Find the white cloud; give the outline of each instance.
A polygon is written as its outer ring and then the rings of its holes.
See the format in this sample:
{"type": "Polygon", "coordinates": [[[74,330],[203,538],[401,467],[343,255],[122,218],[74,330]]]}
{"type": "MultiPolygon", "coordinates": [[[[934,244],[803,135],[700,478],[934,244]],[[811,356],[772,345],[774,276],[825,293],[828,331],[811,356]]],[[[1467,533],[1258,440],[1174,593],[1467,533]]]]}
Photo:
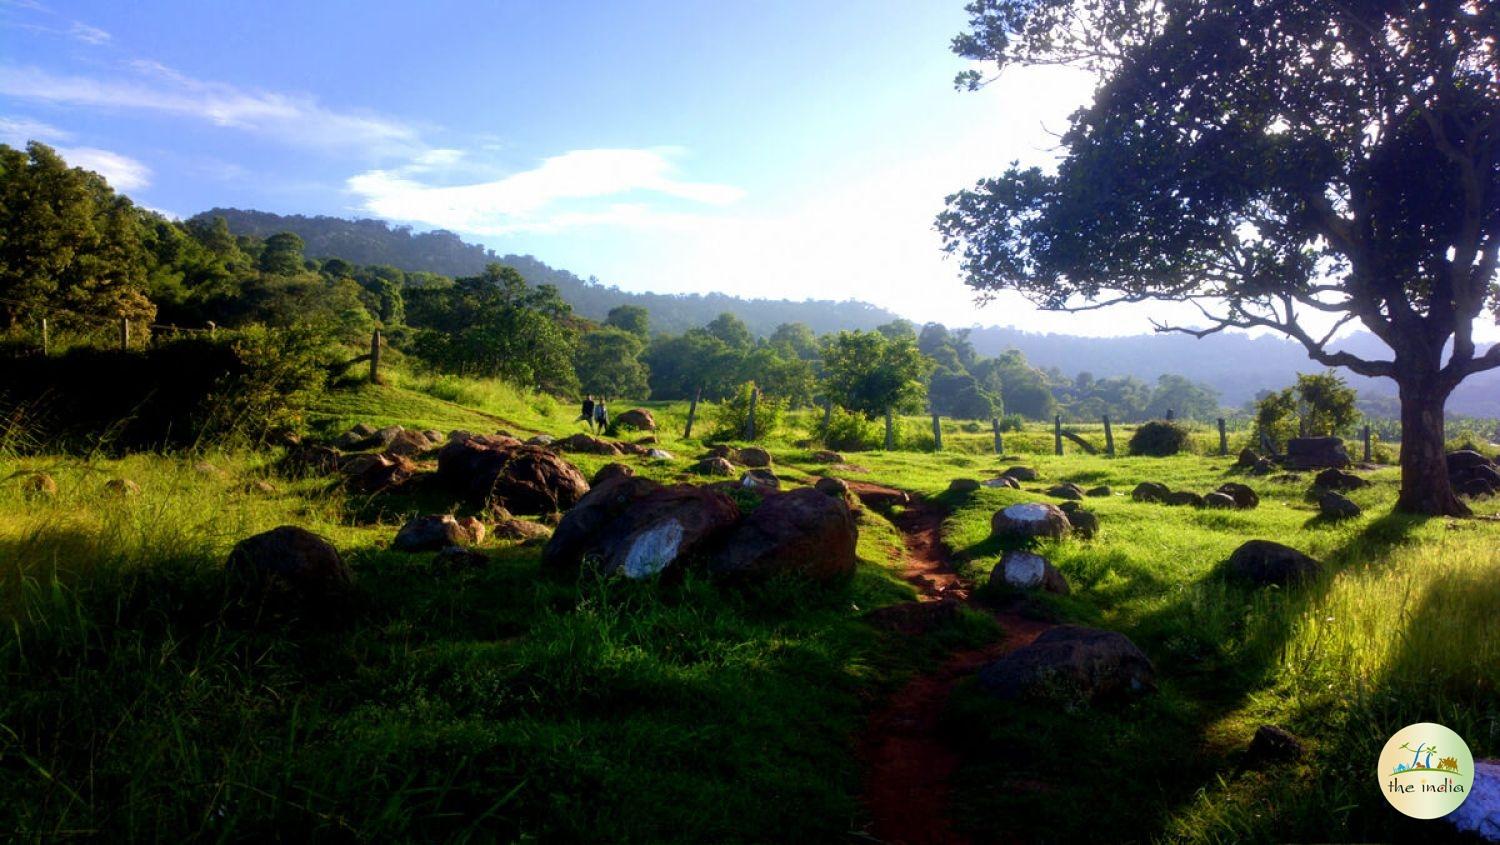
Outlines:
{"type": "Polygon", "coordinates": [[[73,38],[84,43],[96,46],[109,42],[112,38],[111,34],[104,30],[75,20],[67,33],[73,38]]]}
{"type": "Polygon", "coordinates": [[[100,79],[74,75],[56,75],[35,67],[0,66],[0,95],[85,108],[157,112],[263,134],[291,145],[332,149],[356,149],[378,154],[411,154],[422,149],[417,131],[411,126],[376,115],[328,109],[307,95],[242,90],[229,84],[195,80],[156,62],[137,61],[129,65],[144,77],[140,80],[100,79]]]}
{"type": "Polygon", "coordinates": [[[13,146],[20,147],[33,140],[48,143],[70,140],[74,137],[72,133],[45,123],[24,117],[0,117],[0,140],[13,146]]]}
{"type": "MultiPolygon", "coordinates": [[[[677,179],[670,157],[674,149],[596,149],[573,151],[545,159],[540,166],[493,181],[450,186],[430,185],[411,177],[421,168],[435,163],[419,159],[416,167],[369,171],[350,178],[346,184],[362,201],[361,209],[383,217],[485,235],[548,231],[592,225],[643,225],[678,222],[684,215],[658,212],[641,203],[600,206],[576,202],[643,192],[692,203],[719,206],[731,204],[743,196],[743,190],[726,185],[677,179]]],[[[435,157],[447,165],[457,160],[456,151],[445,150],[435,157]]]]}
{"type": "Polygon", "coordinates": [[[150,184],[151,170],[140,161],[108,150],[86,147],[59,148],[57,152],[72,166],[92,171],[102,175],[116,191],[130,191],[146,187],[150,184]]]}

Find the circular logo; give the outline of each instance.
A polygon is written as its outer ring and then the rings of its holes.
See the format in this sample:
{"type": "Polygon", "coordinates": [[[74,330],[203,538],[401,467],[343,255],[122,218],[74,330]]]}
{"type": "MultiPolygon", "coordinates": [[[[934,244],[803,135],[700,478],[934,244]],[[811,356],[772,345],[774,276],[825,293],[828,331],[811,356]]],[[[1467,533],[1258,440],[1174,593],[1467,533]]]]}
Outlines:
{"type": "Polygon", "coordinates": [[[1395,809],[1408,816],[1420,819],[1434,819],[1453,813],[1467,798],[1473,785],[1474,765],[1471,751],[1457,734],[1445,726],[1433,723],[1416,723],[1403,728],[1390,738],[1380,754],[1377,773],[1382,792],[1395,809]]]}

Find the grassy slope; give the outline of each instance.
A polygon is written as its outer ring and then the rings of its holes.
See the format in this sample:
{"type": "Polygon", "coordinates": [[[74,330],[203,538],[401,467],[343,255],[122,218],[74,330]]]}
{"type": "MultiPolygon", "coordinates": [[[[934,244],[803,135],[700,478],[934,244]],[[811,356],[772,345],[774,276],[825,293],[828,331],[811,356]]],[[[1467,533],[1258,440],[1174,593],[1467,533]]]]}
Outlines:
{"type": "MultiPolygon", "coordinates": [[[[276,495],[241,492],[244,479],[270,475],[264,455],[208,455],[228,477],[201,474],[183,457],[0,459],[0,479],[23,467],[52,471],[63,490],[57,503],[25,504],[14,483],[0,484],[0,570],[6,612],[21,623],[0,640],[0,793],[28,796],[1,809],[2,826],[40,836],[72,828],[144,836],[242,837],[294,824],[337,838],[540,836],[544,838],[828,840],[860,824],[852,740],[869,700],[957,637],[984,637],[982,625],[913,645],[879,635],[857,620],[859,612],[910,595],[890,569],[898,538],[878,515],[863,516],[860,575],[847,592],[815,597],[776,587],[751,595],[727,595],[695,581],[676,587],[561,582],[537,576],[535,550],[490,543],[496,564],[479,574],[430,572],[425,558],[386,550],[401,513],[377,514],[314,481],[284,482],[276,495]],[[368,598],[352,626],[329,629],[285,619],[228,619],[217,568],[235,539],[289,521],[326,533],[352,560],[368,598]],[[138,480],[146,493],[123,503],[102,498],[99,485],[118,473],[138,480]]],[[[1036,612],[1125,630],[1150,653],[1163,675],[1160,695],[1119,711],[997,705],[971,687],[960,692],[947,720],[967,750],[958,802],[962,822],[980,834],[1001,827],[1033,838],[1342,839],[1396,832],[1370,775],[1377,744],[1403,723],[1436,718],[1464,734],[1477,755],[1500,752],[1495,690],[1500,654],[1490,624],[1500,603],[1500,525],[1386,518],[1396,479],[1388,469],[1354,497],[1372,514],[1342,527],[1319,524],[1299,485],[1254,479],[1264,504],[1252,513],[1203,512],[1132,503],[1123,496],[1093,503],[1105,523],[1102,538],[1051,550],[1076,591],[1036,612]],[[1311,591],[1251,597],[1211,578],[1213,566],[1249,535],[1288,541],[1327,560],[1335,574],[1311,591]],[[1259,721],[1280,721],[1312,738],[1315,752],[1296,778],[1235,774],[1235,755],[1259,721]]],[[[335,395],[308,416],[314,426],[335,431],[355,422],[570,433],[574,408],[491,384],[397,377],[392,385],[335,395]]],[[[850,455],[869,472],[853,475],[939,495],[951,478],[992,473],[988,432],[945,431],[947,452],[850,455]]],[[[1113,484],[1121,494],[1143,478],[1206,491],[1225,479],[1224,458],[1119,459],[1027,456],[1047,479],[1113,484]]],[[[951,503],[948,538],[977,576],[994,564],[986,526],[994,508],[1038,494],[986,490],[951,503]]],[[[679,438],[685,408],[655,406],[673,462],[638,464],[642,473],[681,477],[700,444],[679,438]]],[[[773,447],[785,478],[807,478],[806,451],[773,447]]],[[[1050,431],[1007,436],[1010,450],[1050,450],[1050,431]]],[[[1210,452],[1217,435],[1200,432],[1196,448],[1210,452]]],[[[586,473],[608,459],[577,456],[586,473]]]]}

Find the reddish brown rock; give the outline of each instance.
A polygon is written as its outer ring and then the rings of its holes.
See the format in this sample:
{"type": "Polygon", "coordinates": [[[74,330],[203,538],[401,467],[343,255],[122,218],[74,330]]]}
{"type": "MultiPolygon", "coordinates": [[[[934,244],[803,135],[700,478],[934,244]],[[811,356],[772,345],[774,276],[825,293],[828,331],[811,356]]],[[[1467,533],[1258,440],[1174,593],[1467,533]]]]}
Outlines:
{"type": "Polygon", "coordinates": [[[616,419],[616,424],[622,427],[640,430],[655,430],[657,425],[652,413],[646,409],[636,408],[621,413],[616,419]]]}
{"type": "Polygon", "coordinates": [[[712,542],[739,520],[739,509],[733,500],[722,492],[691,485],[666,486],[642,477],[616,477],[593,489],[564,515],[542,553],[543,568],[574,572],[587,563],[605,574],[620,574],[630,578],[647,578],[682,567],[705,551],[712,542]]]}
{"type": "Polygon", "coordinates": [[[1080,699],[1087,702],[1126,698],[1155,690],[1154,668],[1147,656],[1125,636],[1116,632],[1071,625],[1062,625],[1046,630],[1032,642],[990,664],[979,673],[981,688],[1002,699],[1080,699]]]}
{"type": "Polygon", "coordinates": [[[449,441],[439,453],[437,478],[450,492],[463,497],[473,505],[499,504],[514,513],[533,514],[547,513],[572,507],[589,491],[589,485],[577,468],[551,451],[540,447],[523,445],[511,438],[473,438],[449,441]]]}
{"type": "Polygon", "coordinates": [[[600,455],[613,456],[621,455],[622,451],[617,444],[582,433],[578,433],[563,439],[554,441],[551,447],[558,450],[600,455]]]}
{"type": "Polygon", "coordinates": [[[858,529],[845,502],[809,488],[800,488],[789,492],[770,495],[736,527],[728,533],[708,563],[708,571],[717,578],[731,582],[756,581],[779,575],[796,575],[824,585],[849,578],[855,570],[858,529]]]}
{"type": "Polygon", "coordinates": [[[353,585],[353,574],[332,544],[318,535],[297,526],[282,526],[240,541],[232,550],[225,565],[226,571],[240,583],[258,590],[273,589],[286,589],[305,596],[329,596],[347,591],[353,585]]]}

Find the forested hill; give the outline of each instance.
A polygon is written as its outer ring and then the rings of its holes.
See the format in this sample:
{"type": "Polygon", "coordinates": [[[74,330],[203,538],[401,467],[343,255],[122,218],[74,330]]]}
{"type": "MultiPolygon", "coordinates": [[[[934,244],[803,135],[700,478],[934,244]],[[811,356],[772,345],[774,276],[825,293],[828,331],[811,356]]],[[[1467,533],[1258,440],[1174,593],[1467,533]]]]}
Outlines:
{"type": "Polygon", "coordinates": [[[389,265],[405,271],[424,271],[455,277],[479,275],[487,264],[496,261],[516,268],[530,284],[553,284],[578,314],[601,321],[612,308],[624,304],[643,306],[650,312],[652,330],[675,334],[707,324],[720,314],[728,311],[740,317],[754,334],[767,337],[782,323],[803,323],[819,334],[849,329],[870,329],[898,318],[896,314],[867,303],[855,301],[806,301],[747,299],[719,293],[682,295],[628,292],[549,266],[531,255],[500,255],[479,245],[466,243],[455,233],[441,230],[423,233],[375,219],[350,220],[325,216],[282,215],[252,210],[216,208],[200,214],[199,218],[225,217],[232,233],[264,238],[279,232],[291,232],[303,239],[307,258],[339,258],[357,265],[389,265]]]}

